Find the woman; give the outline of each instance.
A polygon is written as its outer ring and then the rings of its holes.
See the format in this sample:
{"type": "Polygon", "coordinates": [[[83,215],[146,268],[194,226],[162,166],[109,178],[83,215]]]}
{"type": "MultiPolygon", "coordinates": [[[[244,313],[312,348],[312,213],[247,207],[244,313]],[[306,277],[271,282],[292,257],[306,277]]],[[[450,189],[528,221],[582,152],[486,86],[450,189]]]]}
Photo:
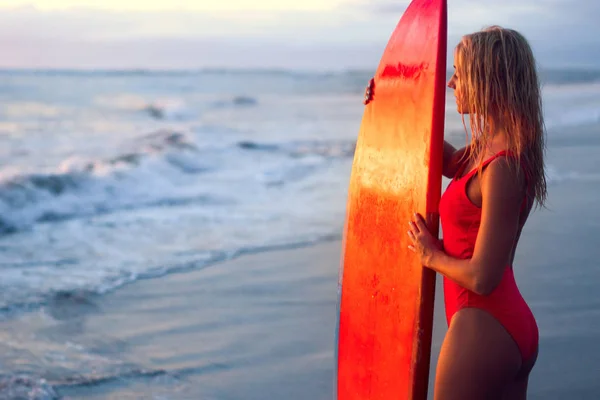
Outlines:
{"type": "Polygon", "coordinates": [[[529,375],[537,359],[538,345],[538,330],[534,316],[518,290],[513,273],[513,262],[518,239],[534,203],[543,207],[547,195],[544,167],[544,129],[540,91],[533,54],[525,38],[517,32],[499,27],[492,27],[464,37],[454,51],[455,72],[447,85],[454,90],[459,114],[469,114],[471,144],[458,151],[446,142],[444,150],[444,175],[452,179],[440,202],[440,215],[444,239],[442,244],[429,233],[422,216],[416,214],[409,228],[410,248],[420,256],[423,265],[443,275],[446,312],[449,328],[443,343],[436,372],[435,399],[526,399],[529,375]]]}

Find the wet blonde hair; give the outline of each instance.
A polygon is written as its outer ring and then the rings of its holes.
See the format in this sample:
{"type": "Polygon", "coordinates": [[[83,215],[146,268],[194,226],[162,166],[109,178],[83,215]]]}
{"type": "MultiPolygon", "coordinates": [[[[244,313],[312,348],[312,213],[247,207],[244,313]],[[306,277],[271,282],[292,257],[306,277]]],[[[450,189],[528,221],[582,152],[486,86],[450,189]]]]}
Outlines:
{"type": "Polygon", "coordinates": [[[545,129],[542,108],[542,102],[536,64],[531,48],[527,40],[518,32],[496,26],[492,26],[481,31],[465,36],[456,48],[458,74],[462,101],[469,111],[469,122],[472,140],[468,154],[469,158],[477,163],[481,172],[482,159],[488,146],[491,116],[499,118],[507,134],[508,150],[518,156],[517,161],[523,160],[532,195],[539,206],[544,206],[547,195],[544,160],[545,144],[545,129]]]}

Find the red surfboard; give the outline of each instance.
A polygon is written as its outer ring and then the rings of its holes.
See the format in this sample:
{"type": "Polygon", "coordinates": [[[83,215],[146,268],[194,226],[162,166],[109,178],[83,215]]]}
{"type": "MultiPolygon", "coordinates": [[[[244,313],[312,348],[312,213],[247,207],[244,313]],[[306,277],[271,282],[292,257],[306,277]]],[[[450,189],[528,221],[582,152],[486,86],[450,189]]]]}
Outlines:
{"type": "Polygon", "coordinates": [[[367,400],[426,399],[428,386],[435,286],[435,274],[421,266],[418,257],[408,249],[408,223],[415,211],[424,215],[433,234],[438,235],[438,204],[441,195],[447,37],[447,0],[413,0],[402,16],[384,52],[378,68],[365,93],[365,108],[356,148],[350,180],[340,273],[339,314],[337,336],[337,382],[336,395],[338,400],[367,400]]]}

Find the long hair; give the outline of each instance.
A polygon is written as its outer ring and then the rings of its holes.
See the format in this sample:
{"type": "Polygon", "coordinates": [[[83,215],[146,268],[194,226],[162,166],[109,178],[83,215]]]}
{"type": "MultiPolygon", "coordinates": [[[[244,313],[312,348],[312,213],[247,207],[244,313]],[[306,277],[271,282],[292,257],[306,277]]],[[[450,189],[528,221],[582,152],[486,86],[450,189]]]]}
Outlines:
{"type": "MultiPolygon", "coordinates": [[[[457,68],[459,76],[463,101],[469,112],[469,122],[472,138],[468,156],[481,168],[482,159],[488,146],[491,116],[499,119],[507,134],[509,152],[517,155],[518,164],[523,160],[528,180],[537,204],[543,207],[547,196],[547,189],[544,160],[545,146],[545,129],[540,88],[535,58],[528,42],[521,34],[513,30],[493,26],[478,32],[465,36],[457,47],[457,68]]],[[[463,123],[467,129],[463,115],[463,123]]]]}

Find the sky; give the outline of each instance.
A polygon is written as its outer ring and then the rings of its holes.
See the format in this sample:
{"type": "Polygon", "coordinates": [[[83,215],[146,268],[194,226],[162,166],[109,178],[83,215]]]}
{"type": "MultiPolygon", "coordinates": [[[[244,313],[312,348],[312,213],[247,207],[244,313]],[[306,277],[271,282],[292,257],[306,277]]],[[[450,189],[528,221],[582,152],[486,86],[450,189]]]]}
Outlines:
{"type": "MultiPolygon", "coordinates": [[[[389,37],[408,4],[408,0],[66,0],[0,0],[0,68],[149,69],[246,68],[276,68],[322,70],[371,69],[376,66],[389,37]]],[[[529,40],[542,67],[600,67],[600,26],[596,21],[600,11],[600,0],[449,0],[449,54],[462,35],[490,25],[500,25],[520,30],[529,40]]]]}

